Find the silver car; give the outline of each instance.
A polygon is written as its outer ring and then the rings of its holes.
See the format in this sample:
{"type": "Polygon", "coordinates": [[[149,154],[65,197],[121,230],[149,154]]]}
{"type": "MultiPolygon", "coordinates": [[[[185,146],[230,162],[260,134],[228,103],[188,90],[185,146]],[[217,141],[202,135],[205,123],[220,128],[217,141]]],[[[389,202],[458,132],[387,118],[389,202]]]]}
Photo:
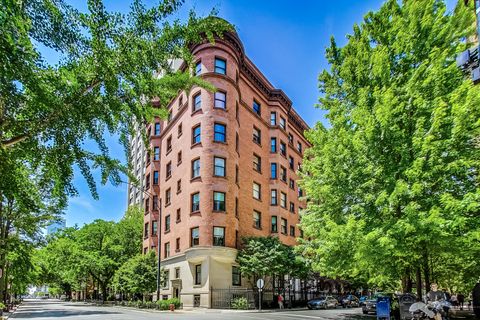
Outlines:
{"type": "Polygon", "coordinates": [[[319,309],[336,308],[338,303],[337,299],[336,299],[332,296],[324,296],[311,300],[307,302],[307,307],[310,309],[319,309]]]}

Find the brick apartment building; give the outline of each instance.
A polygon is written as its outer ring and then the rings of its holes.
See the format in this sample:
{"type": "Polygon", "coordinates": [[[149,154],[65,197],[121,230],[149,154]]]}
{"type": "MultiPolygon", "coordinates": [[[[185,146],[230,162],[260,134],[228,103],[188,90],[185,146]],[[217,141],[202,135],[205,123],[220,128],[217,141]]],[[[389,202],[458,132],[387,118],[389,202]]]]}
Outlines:
{"type": "Polygon", "coordinates": [[[161,233],[161,256],[167,279],[161,292],[162,298],[179,297],[185,306],[211,307],[211,289],[248,286],[245,279],[241,279],[236,261],[237,249],[243,236],[277,236],[287,245],[294,245],[300,233],[298,228],[299,212],[305,204],[298,198],[303,194],[297,184],[297,171],[301,164],[304,149],[308,144],[302,134],[308,127],[292,107],[292,103],[282,90],[274,88],[246,55],[242,44],[236,33],[228,33],[213,45],[207,42],[195,46],[191,49],[197,60],[194,72],[219,89],[214,93],[196,87],[188,93],[182,92],[169,104],[170,116],[167,121],[158,120],[146,127],[153,153],[146,156],[145,188],[153,197],[144,199],[144,253],[157,247],[157,232],[161,233]],[[161,216],[161,230],[157,230],[159,215],[161,216]]]}

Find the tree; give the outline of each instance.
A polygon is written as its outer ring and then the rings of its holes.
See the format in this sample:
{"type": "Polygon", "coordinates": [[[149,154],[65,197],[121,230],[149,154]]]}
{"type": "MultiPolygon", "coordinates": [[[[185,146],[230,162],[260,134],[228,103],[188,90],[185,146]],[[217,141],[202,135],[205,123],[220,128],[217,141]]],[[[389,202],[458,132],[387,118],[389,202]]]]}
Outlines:
{"type": "Polygon", "coordinates": [[[300,277],[305,276],[309,269],[305,262],[299,257],[295,255],[293,248],[284,244],[276,237],[247,237],[243,239],[243,247],[240,251],[237,258],[242,275],[252,278],[254,284],[258,278],[271,277],[280,276],[289,275],[294,277],[298,276],[300,277]]]}
{"type": "MultiPolygon", "coordinates": [[[[91,169],[100,169],[103,184],[109,180],[115,185],[120,183],[120,172],[128,173],[128,168],[110,156],[104,137],[105,132],[118,135],[127,152],[128,137],[132,132],[134,123],[145,123],[157,116],[166,116],[165,108],[179,90],[190,90],[194,85],[213,90],[212,86],[199,78],[190,75],[189,68],[192,62],[190,46],[206,39],[210,41],[232,27],[226,21],[214,18],[212,14],[204,18],[198,17],[192,12],[185,23],[170,18],[179,9],[183,0],[161,0],[158,5],[148,8],[139,0],[134,0],[128,14],[107,11],[102,0],[88,0],[88,12],[79,12],[62,0],[35,0],[21,1],[7,0],[0,3],[0,225],[0,267],[5,267],[6,253],[13,248],[8,246],[8,236],[13,232],[22,232],[24,227],[38,232],[45,223],[51,221],[66,205],[68,197],[78,195],[73,183],[74,167],[78,168],[87,181],[93,196],[97,198],[96,186],[91,169]],[[55,65],[49,64],[39,51],[42,46],[54,52],[61,58],[55,65]],[[183,59],[187,65],[185,71],[172,71],[171,62],[175,59],[183,59]],[[86,150],[83,143],[88,140],[96,142],[99,151],[86,150]],[[155,76],[161,70],[163,77],[155,76]]],[[[6,286],[2,279],[0,283],[0,296],[4,293],[6,286]]]]}
{"type": "Polygon", "coordinates": [[[146,255],[138,254],[125,262],[116,272],[113,281],[113,286],[117,292],[125,293],[131,295],[140,295],[144,298],[156,290],[157,264],[156,256],[154,251],[149,251],[146,255]]]}
{"type": "Polygon", "coordinates": [[[140,207],[131,206],[127,210],[123,218],[117,223],[111,221],[97,220],[78,229],[74,228],[68,228],[49,239],[48,244],[37,252],[35,260],[40,277],[44,282],[61,289],[70,297],[72,292],[83,290],[89,280],[93,280],[101,290],[103,300],[107,299],[107,291],[117,270],[127,261],[141,252],[141,243],[143,228],[143,215],[140,207]]]}
{"type": "Polygon", "coordinates": [[[404,290],[409,291],[414,277],[419,296],[423,282],[427,285],[433,280],[446,284],[453,273],[458,274],[464,284],[472,283],[479,264],[470,263],[479,259],[480,201],[479,181],[480,93],[455,65],[455,55],[467,48],[464,39],[473,33],[473,14],[461,2],[452,13],[447,13],[445,3],[437,0],[401,1],[389,0],[376,12],[369,12],[360,25],[355,25],[346,45],[340,49],[333,38],[326,54],[331,70],[320,73],[320,107],[328,112],[327,117],[332,127],[325,128],[320,122],[306,135],[313,147],[304,155],[302,182],[308,196],[308,208],[301,218],[305,237],[303,248],[318,271],[333,277],[339,273],[348,278],[360,277],[368,280],[371,285],[399,288],[402,283],[404,290]]]}

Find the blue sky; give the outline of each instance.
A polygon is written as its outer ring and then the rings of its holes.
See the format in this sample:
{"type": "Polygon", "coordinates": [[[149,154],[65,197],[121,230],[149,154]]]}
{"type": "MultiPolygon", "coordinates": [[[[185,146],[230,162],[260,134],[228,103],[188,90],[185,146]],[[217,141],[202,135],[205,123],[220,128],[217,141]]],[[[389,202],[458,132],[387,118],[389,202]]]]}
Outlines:
{"type": "MultiPolygon", "coordinates": [[[[234,24],[243,43],[248,56],[266,76],[274,86],[282,89],[292,101],[295,108],[311,127],[318,121],[325,122],[324,113],[315,106],[319,97],[317,77],[320,71],[328,67],[324,55],[325,49],[328,45],[330,37],[334,36],[340,46],[346,43],[346,35],[351,32],[353,24],[361,22],[364,15],[369,11],[379,9],[383,1],[376,0],[356,0],[319,1],[311,0],[296,2],[284,0],[269,1],[247,0],[205,0],[187,1],[181,11],[174,15],[179,19],[185,18],[189,9],[194,9],[200,15],[207,15],[212,8],[217,8],[219,16],[234,24]]],[[[126,208],[126,185],[117,187],[110,185],[98,186],[100,200],[93,200],[82,176],[77,174],[75,178],[75,184],[81,195],[71,199],[65,216],[68,226],[83,225],[96,219],[117,220],[121,218],[126,208]]],[[[130,1],[105,0],[106,8],[127,13],[130,1]]],[[[112,155],[124,161],[124,153],[114,137],[109,137],[108,140],[112,155]]],[[[82,10],[86,10],[86,0],[74,0],[72,4],[82,10]]],[[[150,4],[155,1],[145,1],[150,4]]],[[[449,0],[449,7],[453,1],[449,0]]],[[[98,172],[96,176],[99,182],[98,172]]]]}

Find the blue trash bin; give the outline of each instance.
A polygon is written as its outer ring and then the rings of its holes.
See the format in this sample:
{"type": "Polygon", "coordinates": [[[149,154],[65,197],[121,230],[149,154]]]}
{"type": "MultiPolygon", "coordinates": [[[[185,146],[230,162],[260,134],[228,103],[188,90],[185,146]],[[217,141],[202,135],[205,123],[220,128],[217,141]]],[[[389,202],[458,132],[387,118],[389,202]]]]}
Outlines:
{"type": "Polygon", "coordinates": [[[378,297],[376,307],[377,319],[386,319],[390,320],[390,298],[388,297],[378,297]]]}

